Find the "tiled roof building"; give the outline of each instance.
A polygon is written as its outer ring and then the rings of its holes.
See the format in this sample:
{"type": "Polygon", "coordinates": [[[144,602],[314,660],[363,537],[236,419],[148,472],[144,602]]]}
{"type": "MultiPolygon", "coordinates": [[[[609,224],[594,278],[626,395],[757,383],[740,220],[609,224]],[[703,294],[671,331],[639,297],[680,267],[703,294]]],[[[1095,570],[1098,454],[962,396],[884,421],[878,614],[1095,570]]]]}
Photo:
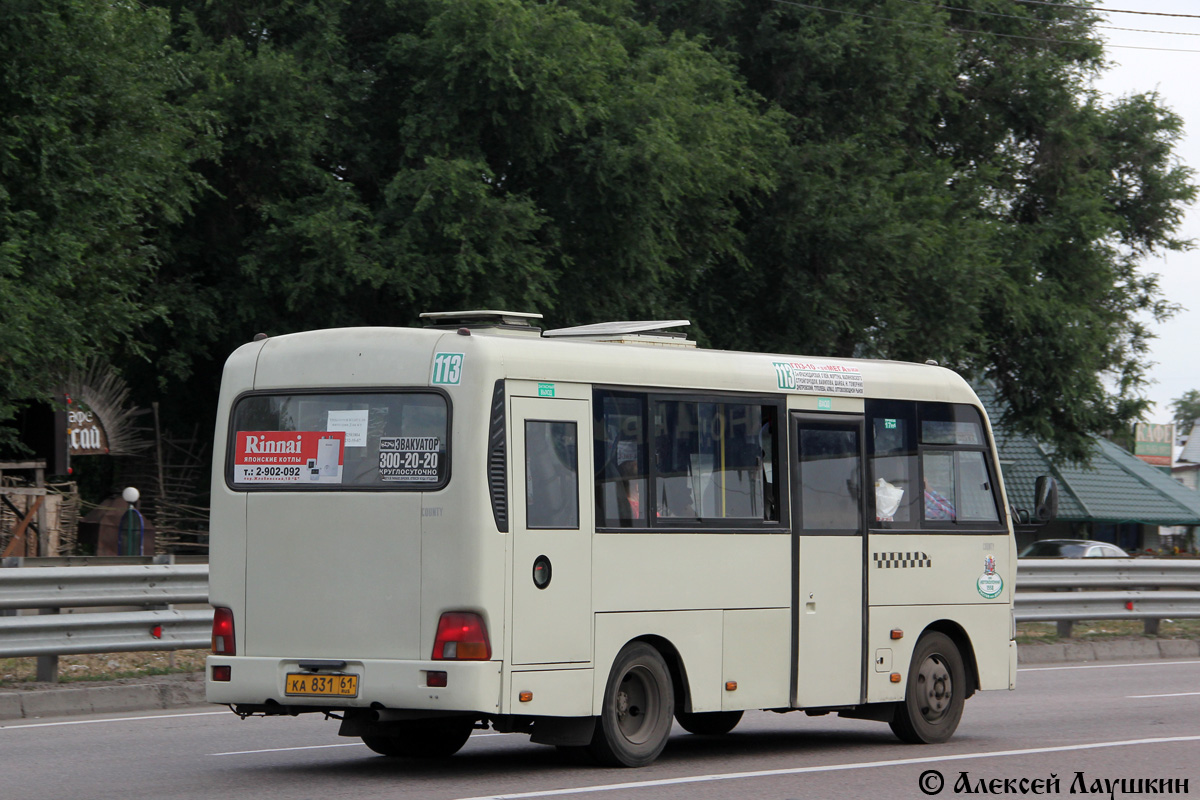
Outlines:
{"type": "MultiPolygon", "coordinates": [[[[1059,485],[1059,503],[1057,520],[1038,531],[1022,531],[1021,547],[1036,538],[1077,537],[1110,541],[1132,551],[1159,546],[1157,527],[1200,525],[1200,493],[1181,484],[1162,471],[1144,462],[1112,442],[1096,437],[1091,464],[1081,465],[1055,458],[1053,452],[1030,436],[1015,433],[996,426],[994,432],[1010,504],[1018,508],[1033,509],[1035,479],[1041,475],[1052,475],[1059,485]]],[[[980,389],[979,394],[995,426],[1001,415],[994,392],[980,389]]],[[[1200,460],[1200,437],[1193,436],[1188,445],[1196,444],[1196,457],[1200,460]]]]}

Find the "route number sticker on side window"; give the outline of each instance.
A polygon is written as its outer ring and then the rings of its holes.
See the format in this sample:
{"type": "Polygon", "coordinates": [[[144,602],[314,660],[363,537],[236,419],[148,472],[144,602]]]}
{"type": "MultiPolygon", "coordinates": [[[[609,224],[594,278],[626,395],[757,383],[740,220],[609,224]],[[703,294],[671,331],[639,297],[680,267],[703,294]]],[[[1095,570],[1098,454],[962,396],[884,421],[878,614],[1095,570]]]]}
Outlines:
{"type": "Polygon", "coordinates": [[[437,353],[433,361],[431,383],[435,385],[458,385],[461,381],[464,358],[464,353],[437,353]]]}

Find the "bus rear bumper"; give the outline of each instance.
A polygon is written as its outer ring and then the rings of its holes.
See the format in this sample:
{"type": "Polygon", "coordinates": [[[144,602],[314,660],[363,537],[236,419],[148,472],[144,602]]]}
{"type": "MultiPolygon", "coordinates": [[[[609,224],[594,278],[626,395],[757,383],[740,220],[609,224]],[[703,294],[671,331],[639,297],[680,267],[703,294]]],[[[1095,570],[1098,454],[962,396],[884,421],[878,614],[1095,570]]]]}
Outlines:
{"type": "Polygon", "coordinates": [[[380,708],[442,712],[465,711],[491,715],[498,712],[501,693],[501,661],[454,662],[450,661],[346,660],[345,665],[334,668],[324,665],[314,672],[301,667],[302,659],[208,656],[206,663],[206,698],[211,703],[253,707],[306,710],[365,708],[380,708]],[[287,676],[296,674],[355,675],[357,684],[354,696],[323,695],[305,696],[286,693],[287,676]],[[445,673],[444,686],[429,686],[429,672],[445,673]],[[213,680],[216,667],[228,667],[228,680],[213,680]]]}

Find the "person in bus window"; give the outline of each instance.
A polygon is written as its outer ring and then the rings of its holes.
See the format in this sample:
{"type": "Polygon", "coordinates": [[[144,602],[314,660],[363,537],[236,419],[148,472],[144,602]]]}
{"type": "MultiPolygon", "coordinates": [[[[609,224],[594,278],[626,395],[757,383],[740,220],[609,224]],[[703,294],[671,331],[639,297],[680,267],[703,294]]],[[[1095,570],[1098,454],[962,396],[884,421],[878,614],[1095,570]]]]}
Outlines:
{"type": "Polygon", "coordinates": [[[956,517],[953,503],[929,484],[926,479],[924,492],[925,504],[925,519],[939,521],[954,521],[956,517]]]}
{"type": "Polygon", "coordinates": [[[625,522],[643,520],[645,519],[641,509],[645,483],[645,477],[638,466],[638,446],[636,442],[622,439],[618,443],[616,455],[617,470],[620,477],[619,486],[618,508],[621,519],[625,522]]]}

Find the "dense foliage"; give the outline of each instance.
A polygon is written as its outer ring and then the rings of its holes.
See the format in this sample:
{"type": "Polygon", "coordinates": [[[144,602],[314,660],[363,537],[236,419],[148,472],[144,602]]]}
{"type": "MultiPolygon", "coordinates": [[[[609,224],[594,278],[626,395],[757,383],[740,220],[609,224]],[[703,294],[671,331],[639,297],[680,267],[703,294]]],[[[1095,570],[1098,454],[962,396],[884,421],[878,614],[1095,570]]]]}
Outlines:
{"type": "Polygon", "coordinates": [[[1073,455],[1084,453],[1085,434],[1118,429],[1140,414],[1148,334],[1143,320],[1172,313],[1141,263],[1150,252],[1184,247],[1174,234],[1194,187],[1172,154],[1181,123],[1153,93],[1105,103],[1089,88],[1105,57],[1087,7],[998,0],[848,0],[823,8],[780,0],[463,0],[295,0],[272,2],[173,0],[149,9],[95,0],[20,0],[34,22],[0,26],[2,128],[0,306],[4,311],[0,407],[37,393],[42,371],[95,350],[117,359],[143,396],[161,397],[174,420],[209,420],[223,356],[253,335],[335,325],[413,324],[419,311],[486,307],[541,311],[554,326],[619,318],[689,317],[704,344],[785,352],[936,360],[997,384],[1014,423],[1073,455]],[[98,102],[114,105],[104,120],[129,155],[81,148],[74,163],[104,185],[87,195],[62,187],[38,149],[91,130],[75,122],[98,102]],[[108,88],[61,104],[39,102],[81,73],[108,88]],[[61,326],[28,310],[66,298],[80,316],[61,326]],[[14,104],[48,119],[42,128],[12,121],[14,104]],[[25,244],[31,228],[80,246],[25,244]],[[109,295],[90,300],[73,280],[101,283],[109,295]],[[100,20],[122,35],[97,36],[100,20]]]}
{"type": "Polygon", "coordinates": [[[146,10],[132,2],[14,0],[0,4],[0,424],[10,419],[21,401],[48,398],[66,370],[95,354],[113,358],[150,352],[132,333],[155,317],[167,318],[168,310],[142,294],[160,262],[156,228],[180,223],[189,212],[200,184],[188,166],[204,153],[200,115],[179,97],[183,58],[166,47],[170,29],[167,13],[146,10]]]}
{"type": "Polygon", "coordinates": [[[1177,435],[1188,435],[1195,424],[1200,421],[1200,391],[1193,389],[1187,391],[1180,397],[1173,400],[1170,405],[1177,435]]]}

